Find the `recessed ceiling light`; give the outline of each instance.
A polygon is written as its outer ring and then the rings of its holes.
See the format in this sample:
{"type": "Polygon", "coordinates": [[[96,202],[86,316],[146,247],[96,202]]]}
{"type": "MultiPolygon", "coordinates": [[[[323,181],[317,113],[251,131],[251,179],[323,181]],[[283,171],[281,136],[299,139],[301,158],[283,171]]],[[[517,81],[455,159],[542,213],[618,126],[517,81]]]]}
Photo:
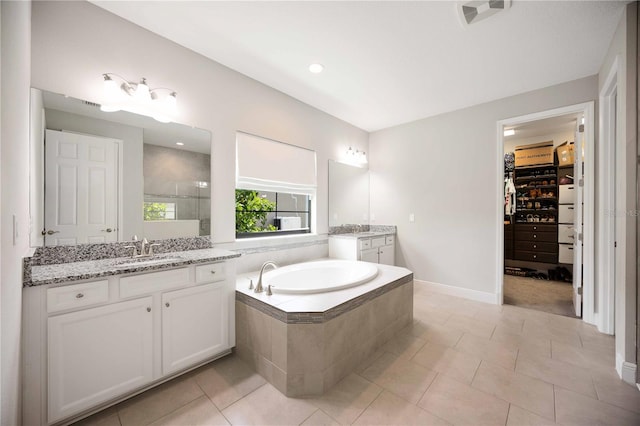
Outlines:
{"type": "Polygon", "coordinates": [[[511,136],[515,135],[515,130],[513,129],[507,129],[505,130],[504,131],[504,137],[511,136]]]}
{"type": "Polygon", "coordinates": [[[309,66],[309,71],[313,73],[320,73],[324,70],[324,66],[322,64],[316,63],[314,63],[309,66]]]}
{"type": "Polygon", "coordinates": [[[183,142],[176,142],[176,145],[181,146],[185,145],[184,144],[183,142]]]}

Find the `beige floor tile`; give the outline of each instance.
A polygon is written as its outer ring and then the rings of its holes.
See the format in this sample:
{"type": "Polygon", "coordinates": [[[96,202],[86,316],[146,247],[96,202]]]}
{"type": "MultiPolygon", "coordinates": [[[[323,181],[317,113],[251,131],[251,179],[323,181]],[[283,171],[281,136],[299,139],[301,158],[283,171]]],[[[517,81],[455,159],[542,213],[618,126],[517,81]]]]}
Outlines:
{"type": "Polygon", "coordinates": [[[410,326],[404,330],[396,337],[392,339],[383,346],[383,349],[388,352],[398,355],[410,358],[422,348],[426,342],[426,341],[411,334],[412,327],[410,326]]]}
{"type": "Polygon", "coordinates": [[[495,328],[495,323],[489,322],[485,322],[477,318],[464,315],[459,315],[455,314],[450,316],[445,325],[462,331],[462,332],[476,335],[480,337],[490,338],[495,328]]]}
{"type": "Polygon", "coordinates": [[[212,402],[206,396],[202,396],[188,404],[152,423],[151,426],[173,426],[180,425],[199,426],[222,425],[229,425],[229,423],[212,402]]]}
{"type": "Polygon", "coordinates": [[[508,369],[514,369],[518,351],[513,345],[505,344],[492,340],[465,333],[454,348],[456,350],[480,357],[481,359],[501,366],[508,369]]]}
{"type": "Polygon", "coordinates": [[[596,399],[597,395],[591,377],[589,370],[570,364],[550,358],[536,356],[523,353],[518,358],[516,365],[515,371],[519,373],[551,383],[559,386],[591,397],[596,399]]]}
{"type": "Polygon", "coordinates": [[[419,300],[414,299],[414,319],[419,320],[425,323],[430,324],[444,324],[448,318],[452,315],[452,313],[443,309],[437,307],[426,305],[419,305],[419,300]]]}
{"type": "Polygon", "coordinates": [[[119,415],[114,407],[110,407],[93,415],[88,417],[73,424],[75,426],[121,426],[119,415]]]}
{"type": "Polygon", "coordinates": [[[422,408],[454,424],[468,424],[472,421],[474,425],[504,425],[507,418],[509,404],[505,401],[494,396],[476,389],[468,385],[439,374],[418,404],[422,408]]]}
{"type": "Polygon", "coordinates": [[[551,348],[552,358],[561,361],[581,367],[591,369],[595,369],[599,371],[610,371],[615,369],[615,351],[610,351],[590,348],[588,347],[579,347],[559,342],[552,341],[551,348]]]}
{"type": "Polygon", "coordinates": [[[507,330],[499,329],[498,326],[491,337],[491,340],[505,344],[507,348],[514,348],[529,354],[542,356],[551,357],[551,339],[545,338],[535,337],[523,334],[517,334],[507,330]]]}
{"type": "Polygon", "coordinates": [[[415,363],[403,358],[399,358],[390,353],[386,353],[371,365],[371,366],[361,373],[362,377],[390,391],[413,404],[417,403],[436,376],[435,372],[415,363]]]}
{"type": "Polygon", "coordinates": [[[463,335],[462,331],[445,325],[425,323],[421,321],[414,321],[411,327],[411,332],[414,336],[431,343],[435,343],[453,347],[463,335]]]}
{"type": "Polygon", "coordinates": [[[502,329],[510,331],[514,333],[521,333],[524,322],[524,318],[515,318],[508,315],[501,311],[480,310],[474,317],[482,321],[489,323],[494,323],[498,327],[502,329]]]}
{"type": "Polygon", "coordinates": [[[578,333],[574,330],[570,330],[554,327],[550,325],[543,325],[534,321],[526,320],[523,327],[523,334],[529,336],[548,339],[567,344],[571,344],[582,348],[582,342],[578,333]]]}
{"type": "Polygon", "coordinates": [[[599,400],[622,408],[631,411],[640,413],[640,392],[636,386],[627,383],[623,381],[618,377],[614,369],[608,374],[593,374],[593,379],[597,394],[599,400]]]}
{"type": "Polygon", "coordinates": [[[219,409],[223,409],[244,396],[255,390],[266,383],[264,379],[236,355],[232,355],[215,361],[200,369],[194,374],[194,378],[198,384],[216,406],[219,409]]]}
{"type": "Polygon", "coordinates": [[[194,400],[204,395],[200,388],[192,377],[188,376],[185,378],[179,378],[163,384],[156,388],[146,392],[125,402],[118,408],[118,412],[122,426],[136,426],[145,425],[159,419],[194,400]]]}
{"type": "Polygon", "coordinates": [[[556,424],[553,420],[546,419],[520,407],[514,404],[510,404],[508,417],[507,421],[506,426],[551,426],[556,424]]]}
{"type": "Polygon", "coordinates": [[[565,425],[575,425],[579,426],[596,425],[637,426],[640,422],[640,414],[625,410],[574,392],[560,388],[555,388],[556,410],[556,422],[565,425]]]}
{"type": "Polygon", "coordinates": [[[386,353],[388,352],[381,348],[370,355],[362,362],[357,366],[355,368],[353,372],[357,374],[360,374],[376,361],[378,359],[386,353]]]}
{"type": "Polygon", "coordinates": [[[309,426],[339,426],[340,424],[335,420],[321,410],[319,409],[308,418],[300,425],[309,426]]]}
{"type": "Polygon", "coordinates": [[[451,424],[444,420],[418,407],[387,391],[383,391],[365,411],[360,416],[353,424],[358,425],[446,425],[451,424]]]}
{"type": "Polygon", "coordinates": [[[288,398],[282,394],[274,387],[268,383],[221,411],[223,414],[233,425],[298,425],[307,419],[317,408],[306,400],[300,399],[288,398]]]}
{"type": "Polygon", "coordinates": [[[481,359],[477,356],[457,351],[446,346],[434,343],[427,343],[412,359],[412,361],[430,370],[436,371],[466,383],[471,383],[475,373],[480,363],[481,359]]]}
{"type": "Polygon", "coordinates": [[[514,372],[486,362],[482,362],[472,382],[472,386],[478,389],[520,406],[539,415],[549,419],[554,419],[554,408],[553,385],[534,378],[514,372]]]}
{"type": "Polygon", "coordinates": [[[337,384],[321,397],[308,399],[309,402],[318,407],[324,412],[341,424],[352,424],[356,419],[371,403],[383,390],[381,387],[355,374],[351,374],[337,384]]]}

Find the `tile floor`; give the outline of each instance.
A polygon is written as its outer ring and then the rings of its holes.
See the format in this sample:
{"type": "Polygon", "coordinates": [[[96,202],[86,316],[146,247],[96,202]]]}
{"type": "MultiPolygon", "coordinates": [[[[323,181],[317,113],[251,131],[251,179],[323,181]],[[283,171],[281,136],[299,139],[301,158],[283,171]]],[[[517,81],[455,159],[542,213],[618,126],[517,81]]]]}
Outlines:
{"type": "Polygon", "coordinates": [[[332,425],[345,424],[368,425],[543,425],[640,425],[640,391],[618,379],[614,369],[614,339],[575,319],[507,305],[501,307],[428,292],[416,286],[414,306],[415,322],[326,394],[319,398],[295,399],[285,397],[236,357],[232,355],[209,364],[170,382],[86,419],[78,424],[108,426],[151,425],[332,425]]]}

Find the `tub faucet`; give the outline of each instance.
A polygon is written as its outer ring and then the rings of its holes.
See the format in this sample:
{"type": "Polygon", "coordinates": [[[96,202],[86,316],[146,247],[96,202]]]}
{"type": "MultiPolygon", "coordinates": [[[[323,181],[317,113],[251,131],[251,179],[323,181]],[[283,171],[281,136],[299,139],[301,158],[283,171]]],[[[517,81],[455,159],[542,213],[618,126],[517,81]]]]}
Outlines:
{"type": "Polygon", "coordinates": [[[257,285],[256,286],[254,292],[259,293],[264,291],[262,283],[262,278],[264,271],[267,268],[265,267],[272,266],[275,270],[278,266],[276,263],[271,261],[267,261],[262,265],[259,276],[257,285]]]}

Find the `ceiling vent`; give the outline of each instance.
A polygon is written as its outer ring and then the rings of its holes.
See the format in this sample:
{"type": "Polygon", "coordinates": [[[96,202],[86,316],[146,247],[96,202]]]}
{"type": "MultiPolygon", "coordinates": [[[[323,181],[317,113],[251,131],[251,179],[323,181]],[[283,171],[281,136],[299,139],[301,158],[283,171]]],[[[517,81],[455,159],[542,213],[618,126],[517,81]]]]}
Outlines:
{"type": "Polygon", "coordinates": [[[511,5],[511,0],[480,0],[463,3],[458,3],[458,12],[462,22],[466,26],[481,21],[503,10],[508,9],[511,5]]]}

